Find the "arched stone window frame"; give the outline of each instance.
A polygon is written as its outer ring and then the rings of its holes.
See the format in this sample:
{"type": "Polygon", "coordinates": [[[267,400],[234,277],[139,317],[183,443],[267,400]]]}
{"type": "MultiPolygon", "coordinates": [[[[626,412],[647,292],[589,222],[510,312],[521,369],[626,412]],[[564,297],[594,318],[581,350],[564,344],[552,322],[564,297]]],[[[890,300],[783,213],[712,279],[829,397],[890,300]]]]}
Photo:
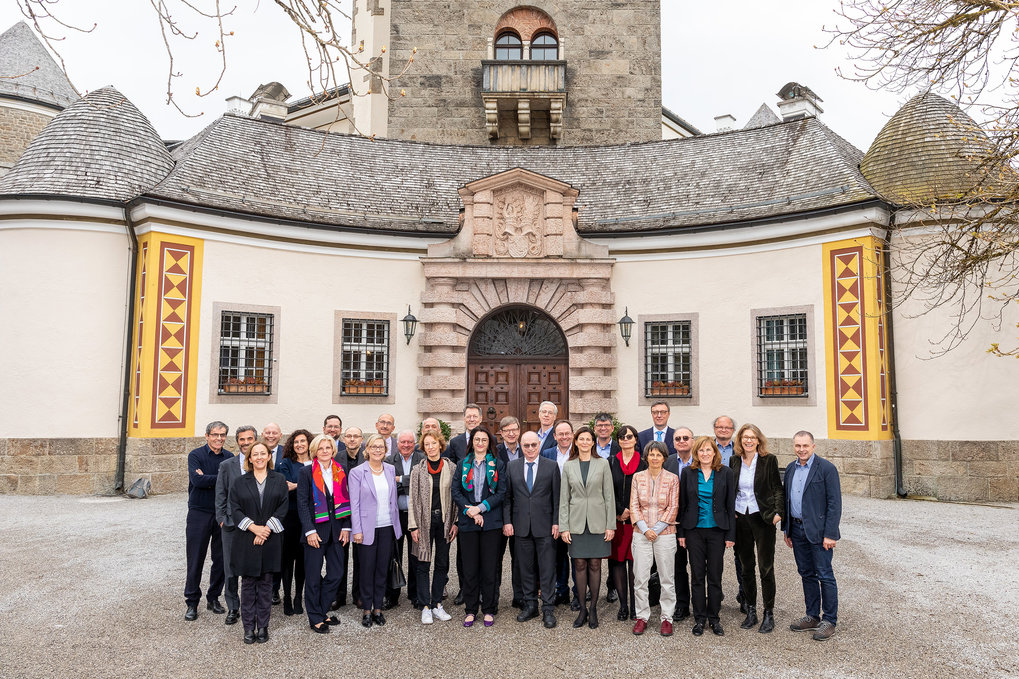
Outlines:
{"type": "Polygon", "coordinates": [[[500,61],[521,60],[524,58],[523,47],[523,42],[518,32],[511,29],[505,29],[497,34],[495,41],[495,59],[500,61]]]}
{"type": "Polygon", "coordinates": [[[530,58],[533,60],[557,60],[559,57],[559,42],[557,36],[549,30],[541,30],[532,37],[531,43],[530,58]],[[547,38],[552,41],[548,44],[539,44],[543,38],[547,38]]]}

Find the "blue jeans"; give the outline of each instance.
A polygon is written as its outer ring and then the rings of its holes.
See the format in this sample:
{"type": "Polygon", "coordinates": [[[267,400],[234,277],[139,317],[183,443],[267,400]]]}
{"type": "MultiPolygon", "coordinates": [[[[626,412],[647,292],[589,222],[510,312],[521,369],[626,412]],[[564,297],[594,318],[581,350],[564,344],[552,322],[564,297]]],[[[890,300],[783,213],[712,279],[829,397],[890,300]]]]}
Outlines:
{"type": "Polygon", "coordinates": [[[820,618],[836,626],[838,601],[836,580],[832,568],[832,561],[834,550],[825,550],[822,544],[811,543],[807,540],[802,525],[791,519],[790,534],[794,555],[802,581],[807,615],[816,619],[820,618]],[[820,612],[823,604],[823,618],[820,612]]]}

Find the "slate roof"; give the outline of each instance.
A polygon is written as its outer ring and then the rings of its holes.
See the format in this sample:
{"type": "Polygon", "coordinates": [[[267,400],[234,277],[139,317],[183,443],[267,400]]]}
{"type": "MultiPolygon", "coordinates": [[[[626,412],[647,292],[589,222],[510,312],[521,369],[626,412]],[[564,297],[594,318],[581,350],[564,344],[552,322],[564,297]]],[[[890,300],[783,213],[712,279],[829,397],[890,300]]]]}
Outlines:
{"type": "Polygon", "coordinates": [[[38,102],[56,108],[63,109],[79,99],[63,72],[25,21],[20,21],[0,35],[0,77],[0,96],[9,95],[38,102]]]}
{"type": "Polygon", "coordinates": [[[770,125],[782,121],[767,104],[762,103],[758,109],[748,121],[745,125],[743,129],[748,129],[770,125]]]}
{"type": "Polygon", "coordinates": [[[8,174],[0,179],[0,194],[56,194],[108,200],[123,201],[136,197],[162,180],[173,167],[173,161],[164,144],[150,123],[133,104],[114,88],[106,87],[90,93],[59,113],[34,139],[8,174]]]}
{"type": "Polygon", "coordinates": [[[461,205],[457,189],[472,181],[519,166],[567,183],[579,190],[580,232],[590,234],[646,232],[774,217],[852,204],[877,198],[857,168],[861,153],[813,117],[752,129],[673,140],[599,147],[504,147],[458,146],[332,134],[227,114],[174,151],[177,167],[147,194],[154,197],[225,210],[345,227],[445,234],[457,232],[461,205]]]}
{"type": "MultiPolygon", "coordinates": [[[[1007,186],[995,187],[1000,173],[992,167],[1003,165],[987,161],[994,158],[994,149],[986,135],[975,122],[954,103],[933,93],[927,92],[913,97],[889,120],[878,134],[861,163],[861,171],[877,191],[890,202],[901,205],[929,205],[934,202],[964,200],[983,192],[993,193],[997,190],[1008,190],[1007,186]],[[994,182],[984,182],[985,177],[994,177],[994,182]]],[[[1001,176],[1013,180],[1014,174],[1006,168],[1001,176]]]]}

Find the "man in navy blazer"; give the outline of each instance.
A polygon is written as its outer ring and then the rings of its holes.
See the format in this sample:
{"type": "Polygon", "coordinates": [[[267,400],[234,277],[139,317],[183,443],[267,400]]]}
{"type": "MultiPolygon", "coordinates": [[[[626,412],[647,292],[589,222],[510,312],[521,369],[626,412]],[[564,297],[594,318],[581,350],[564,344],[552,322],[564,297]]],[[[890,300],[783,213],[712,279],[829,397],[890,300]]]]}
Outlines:
{"type": "Polygon", "coordinates": [[[793,441],[796,460],[787,466],[784,482],[786,497],[786,510],[783,515],[782,525],[786,545],[792,548],[802,582],[806,607],[806,615],[789,626],[792,631],[813,631],[813,640],[824,641],[834,634],[837,622],[837,585],[831,564],[836,543],[840,538],[839,524],[842,510],[841,492],[838,471],[832,463],[814,454],[814,437],[809,431],[799,431],[794,436],[793,441]]]}
{"type": "Polygon", "coordinates": [[[482,419],[480,406],[472,403],[466,406],[464,410],[464,417],[465,433],[451,437],[444,455],[458,464],[468,453],[467,445],[470,432],[481,424],[482,419]]]}
{"type": "Polygon", "coordinates": [[[550,401],[543,401],[539,406],[538,410],[539,428],[537,432],[540,440],[540,452],[547,457],[546,451],[556,448],[556,441],[554,433],[554,427],[558,413],[558,407],[550,401]]]}
{"type": "Polygon", "coordinates": [[[670,411],[669,405],[663,401],[658,401],[651,405],[651,412],[654,426],[638,433],[638,452],[642,453],[647,444],[652,441],[660,441],[667,447],[670,456],[676,453],[673,442],[674,429],[668,426],[670,411]]]}

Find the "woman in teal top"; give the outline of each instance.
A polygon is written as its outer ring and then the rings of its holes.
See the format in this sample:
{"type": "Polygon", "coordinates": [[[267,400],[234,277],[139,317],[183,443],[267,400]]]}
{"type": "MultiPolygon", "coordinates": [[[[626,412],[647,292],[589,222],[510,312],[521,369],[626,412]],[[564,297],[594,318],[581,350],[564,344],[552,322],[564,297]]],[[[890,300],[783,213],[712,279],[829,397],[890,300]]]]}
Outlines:
{"type": "Polygon", "coordinates": [[[724,630],[719,620],[719,613],[722,595],[721,582],[725,549],[733,547],[735,539],[735,487],[732,471],[722,464],[720,453],[712,437],[702,436],[696,439],[693,446],[695,458],[693,464],[682,471],[680,482],[679,513],[677,532],[680,546],[687,549],[692,578],[691,599],[695,622],[692,632],[697,636],[702,636],[706,622],[716,635],[723,636],[724,630]]]}

